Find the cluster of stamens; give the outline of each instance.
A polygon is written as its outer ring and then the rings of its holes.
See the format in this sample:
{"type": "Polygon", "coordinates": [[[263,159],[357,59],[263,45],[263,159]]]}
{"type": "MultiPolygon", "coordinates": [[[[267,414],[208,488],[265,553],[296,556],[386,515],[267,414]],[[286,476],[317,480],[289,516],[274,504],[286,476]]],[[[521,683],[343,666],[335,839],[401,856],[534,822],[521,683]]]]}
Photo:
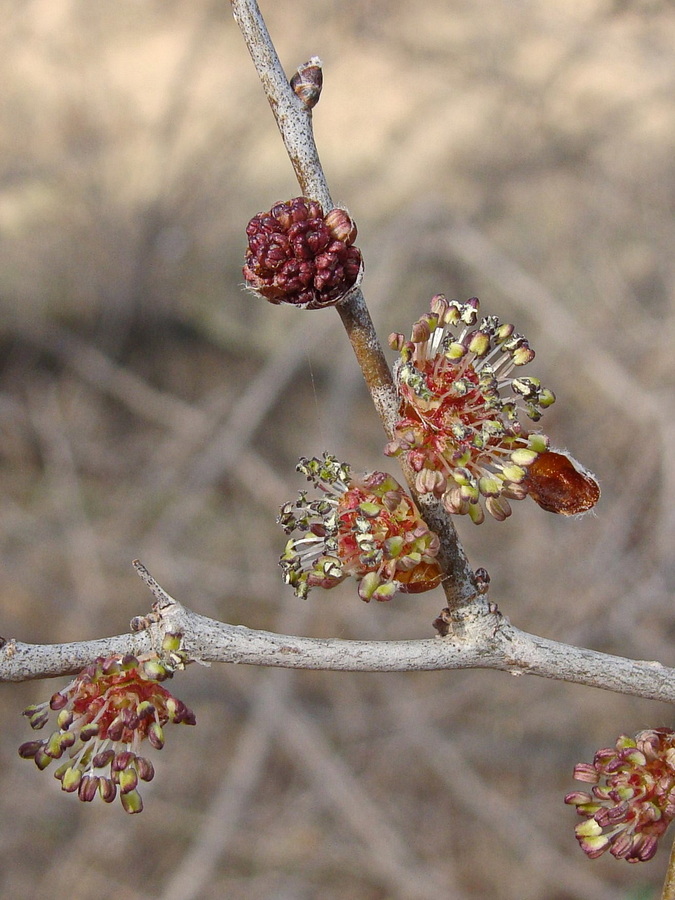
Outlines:
{"type": "Polygon", "coordinates": [[[500,522],[511,514],[510,501],[526,497],[528,468],[548,449],[548,439],[540,433],[528,430],[521,422],[522,415],[537,423],[545,409],[553,403],[556,397],[536,379],[519,372],[535,355],[525,338],[493,315],[478,320],[479,301],[474,297],[463,304],[438,295],[431,300],[431,311],[414,324],[410,341],[400,334],[390,336],[390,346],[400,352],[395,374],[401,399],[401,417],[396,426],[394,439],[384,450],[388,456],[403,454],[416,474],[416,490],[442,497],[445,508],[452,514],[468,514],[475,523],[484,521],[484,509],[500,522]]]}
{"type": "Polygon", "coordinates": [[[633,738],[623,735],[617,741],[615,747],[599,750],[595,755],[593,764],[577,764],[573,774],[577,780],[593,785],[590,792],[576,791],[565,796],[565,802],[575,807],[585,821],[576,826],[575,833],[580,846],[590,858],[596,858],[608,850],[614,856],[632,863],[649,860],[655,854],[659,840],[675,816],[675,732],[668,727],[641,731],[633,738]]]}
{"type": "Polygon", "coordinates": [[[413,501],[393,477],[385,473],[375,472],[359,478],[352,476],[350,467],[325,453],[322,460],[301,458],[298,468],[322,495],[310,501],[306,492],[301,492],[298,500],[283,506],[278,520],[287,534],[298,530],[302,535],[289,540],[280,562],[286,583],[291,585],[298,596],[306,597],[311,587],[333,588],[350,575],[359,581],[359,594],[363,600],[389,600],[396,592],[415,593],[430,590],[440,582],[441,574],[436,558],[439,548],[439,539],[423,521],[413,501]]]}
{"type": "Polygon", "coordinates": [[[195,717],[191,710],[160,684],[186,663],[180,648],[180,636],[168,634],[164,638],[162,659],[153,653],[141,658],[131,656],[100,658],[81,672],[67,687],[53,695],[49,702],[29,706],[24,712],[32,728],[38,730],[44,727],[55,711],[57,729],[43,740],[26,742],[18,750],[23,758],[32,759],[41,771],[57,760],[65,758],[54,773],[64,791],[77,794],[81,801],[90,802],[98,795],[106,802],[112,802],[118,793],[123,807],[129,813],[141,813],[143,806],[138,787],[140,781],[149,782],[154,776],[153,764],[138,752],[144,739],[156,750],[164,746],[164,726],[168,723],[195,724],[195,717]]]}

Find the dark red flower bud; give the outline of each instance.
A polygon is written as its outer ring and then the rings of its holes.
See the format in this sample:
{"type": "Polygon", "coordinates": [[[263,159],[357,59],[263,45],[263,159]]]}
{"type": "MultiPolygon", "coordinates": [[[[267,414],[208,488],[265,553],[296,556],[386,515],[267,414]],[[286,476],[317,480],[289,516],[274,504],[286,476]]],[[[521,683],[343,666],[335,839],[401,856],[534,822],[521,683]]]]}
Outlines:
{"type": "Polygon", "coordinates": [[[247,286],[275,304],[288,303],[303,308],[316,309],[338,304],[357,283],[362,271],[362,260],[360,250],[352,245],[357,233],[356,226],[345,210],[334,208],[324,217],[322,207],[315,201],[301,197],[275,204],[269,212],[257,214],[247,225],[248,246],[243,272],[247,286]]]}

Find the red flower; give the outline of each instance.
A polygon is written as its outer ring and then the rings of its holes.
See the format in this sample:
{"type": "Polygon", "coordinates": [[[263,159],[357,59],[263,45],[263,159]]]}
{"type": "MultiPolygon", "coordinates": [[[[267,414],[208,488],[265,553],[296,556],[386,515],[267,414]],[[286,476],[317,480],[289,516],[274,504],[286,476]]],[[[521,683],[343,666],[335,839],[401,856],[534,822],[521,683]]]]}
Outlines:
{"type": "Polygon", "coordinates": [[[414,503],[394,478],[386,473],[374,472],[360,478],[352,477],[350,467],[325,453],[323,460],[302,458],[298,467],[324,496],[308,502],[306,492],[301,492],[298,501],[283,506],[278,520],[286,532],[300,531],[303,536],[290,539],[280,561],[286,582],[293,586],[297,596],[306,597],[311,587],[332,588],[351,575],[359,581],[359,594],[363,600],[389,600],[396,592],[417,593],[432,589],[440,583],[441,573],[436,557],[439,549],[439,541],[422,520],[414,503]]]}
{"type": "Polygon", "coordinates": [[[556,397],[534,377],[520,374],[520,370],[535,357],[527,340],[510,325],[491,315],[478,321],[479,301],[475,297],[462,304],[438,295],[431,300],[431,311],[414,324],[410,341],[401,334],[392,334],[389,345],[401,353],[394,371],[401,399],[400,418],[395,427],[394,440],[385,447],[386,456],[404,455],[416,475],[416,489],[421,493],[431,492],[440,498],[450,514],[468,514],[477,525],[484,521],[486,510],[500,522],[511,514],[511,502],[529,495],[546,510],[567,514],[588,510],[598,500],[599,488],[590,473],[575,467],[566,453],[549,450],[548,437],[522,424],[525,417],[536,423],[556,397]]]}
{"type": "Polygon", "coordinates": [[[634,863],[651,859],[656,852],[659,840],[675,816],[675,732],[667,727],[638,732],[634,739],[624,735],[618,738],[615,747],[600,750],[596,753],[593,764],[578,764],[573,772],[576,779],[593,785],[590,792],[576,791],[565,796],[565,803],[575,806],[579,815],[587,819],[575,827],[575,833],[580,846],[590,858],[596,858],[608,850],[614,857],[634,863]]]}
{"type": "Polygon", "coordinates": [[[67,687],[53,695],[50,701],[28,707],[24,712],[34,729],[42,729],[50,717],[50,710],[56,712],[58,730],[43,740],[24,743],[19,749],[20,756],[34,760],[39,769],[45,769],[55,759],[67,758],[54,772],[65,792],[77,792],[81,801],[92,801],[97,794],[106,802],[112,802],[119,791],[122,807],[129,813],[142,812],[143,805],[138,789],[138,781],[149,781],[155,776],[152,762],[137,753],[144,739],[157,750],[164,745],[164,726],[168,723],[196,724],[192,711],[159,683],[171,677],[175,669],[184,667],[184,655],[180,650],[180,636],[167,634],[162,647],[167,657],[160,660],[155,654],[139,659],[133,656],[100,658],[81,672],[67,687]]]}

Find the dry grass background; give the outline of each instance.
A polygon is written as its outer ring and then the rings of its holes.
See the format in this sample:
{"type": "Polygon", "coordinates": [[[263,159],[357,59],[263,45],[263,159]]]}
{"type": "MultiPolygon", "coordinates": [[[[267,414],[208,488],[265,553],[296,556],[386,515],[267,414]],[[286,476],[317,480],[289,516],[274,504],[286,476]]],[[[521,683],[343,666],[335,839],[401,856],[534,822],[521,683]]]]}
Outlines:
{"type": "MultiPolygon", "coordinates": [[[[273,523],[277,508],[303,485],[292,469],[297,456],[332,450],[362,469],[382,466],[382,437],[335,313],[301,314],[255,302],[240,290],[245,223],[253,214],[298,191],[265,101],[225,0],[3,0],[0,63],[0,444],[2,633],[28,640],[59,641],[117,633],[151,601],[129,564],[138,555],[171,593],[202,613],[255,627],[349,638],[424,637],[443,600],[438,592],[366,607],[348,585],[303,604],[281,585],[276,560],[284,539],[273,523]]],[[[314,116],[317,140],[333,194],[357,218],[367,269],[364,287],[378,329],[407,331],[434,292],[481,297],[484,310],[515,322],[539,352],[533,369],[559,396],[545,430],[598,473],[604,492],[596,517],[564,522],[523,502],[507,524],[459,525],[472,561],[491,572],[494,598],[517,625],[549,637],[673,665],[674,404],[673,365],[675,262],[675,15],[665,0],[421,0],[271,0],[262,6],[287,71],[316,53],[325,61],[325,92],[314,116]]],[[[61,795],[54,780],[18,758],[15,747],[29,736],[18,712],[56,687],[55,682],[5,686],[0,694],[0,892],[7,898],[67,895],[72,900],[311,900],[421,900],[493,897],[502,900],[648,900],[657,896],[668,852],[645,865],[586,860],[573,839],[574,812],[562,805],[574,765],[623,732],[673,722],[671,709],[579,687],[484,672],[378,675],[273,672],[224,666],[190,669],[175,687],[197,712],[199,726],[171,733],[140,817],[61,795]]]]}

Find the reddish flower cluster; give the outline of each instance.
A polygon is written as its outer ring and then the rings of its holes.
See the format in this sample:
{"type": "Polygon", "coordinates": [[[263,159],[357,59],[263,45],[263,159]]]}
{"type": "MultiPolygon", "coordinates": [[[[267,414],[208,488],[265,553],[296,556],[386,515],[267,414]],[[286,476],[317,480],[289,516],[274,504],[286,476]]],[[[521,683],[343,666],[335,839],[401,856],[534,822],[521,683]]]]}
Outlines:
{"type": "Polygon", "coordinates": [[[565,803],[575,806],[579,815],[587,820],[576,826],[575,833],[580,846],[590,858],[596,858],[608,850],[614,857],[634,863],[651,859],[657,850],[658,841],[675,817],[675,732],[667,727],[641,731],[633,739],[623,734],[617,741],[615,747],[599,750],[595,755],[593,764],[578,764],[573,772],[576,779],[593,785],[591,792],[575,791],[565,796],[565,803]]]}
{"type": "Polygon", "coordinates": [[[477,525],[484,521],[486,511],[501,522],[511,514],[510,501],[522,499],[529,494],[543,509],[568,515],[588,510],[596,503],[600,493],[595,479],[566,453],[550,450],[547,436],[526,428],[521,419],[525,416],[536,423],[556,397],[536,379],[515,372],[535,358],[528,341],[511,326],[490,315],[478,321],[479,301],[475,297],[462,304],[439,295],[432,298],[430,313],[416,321],[409,341],[401,333],[390,336],[390,346],[401,353],[395,371],[401,402],[401,417],[395,427],[395,438],[385,449],[386,456],[404,455],[416,475],[416,489],[421,493],[431,492],[440,498],[450,514],[468,514],[477,525]]]}
{"type": "Polygon", "coordinates": [[[171,677],[176,668],[184,667],[184,655],[180,650],[180,636],[167,634],[163,646],[165,656],[161,660],[154,655],[139,659],[133,656],[100,658],[81,672],[66,688],[54,694],[49,702],[30,706],[24,711],[33,729],[41,729],[50,719],[50,711],[57,712],[57,729],[45,740],[23,743],[18,752],[25,759],[32,759],[41,771],[54,760],[67,757],[54,773],[65,792],[77,792],[80,801],[92,801],[97,794],[106,802],[112,802],[119,791],[122,807],[129,813],[141,813],[143,806],[138,789],[139,781],[149,781],[155,776],[152,762],[137,753],[145,738],[156,750],[164,746],[164,726],[168,723],[196,724],[191,710],[159,683],[171,677]]]}
{"type": "Polygon", "coordinates": [[[247,226],[248,246],[243,272],[247,286],[275,304],[288,303],[301,308],[317,309],[337,304],[357,282],[362,270],[361,251],[353,245],[357,232],[356,226],[344,209],[334,208],[325,216],[320,205],[315,201],[301,197],[275,204],[269,212],[261,213],[254,217],[247,226]]]}
{"type": "Polygon", "coordinates": [[[393,477],[377,471],[359,478],[352,477],[349,466],[324,453],[323,460],[302,458],[298,467],[324,496],[310,502],[303,491],[298,500],[283,506],[278,520],[288,534],[297,529],[303,536],[289,540],[280,562],[286,583],[292,585],[298,596],[306,597],[311,587],[332,588],[351,575],[359,581],[359,595],[364,600],[389,600],[396,592],[415,593],[430,590],[440,582],[441,572],[436,558],[439,548],[439,539],[424,523],[413,501],[393,477]]]}

